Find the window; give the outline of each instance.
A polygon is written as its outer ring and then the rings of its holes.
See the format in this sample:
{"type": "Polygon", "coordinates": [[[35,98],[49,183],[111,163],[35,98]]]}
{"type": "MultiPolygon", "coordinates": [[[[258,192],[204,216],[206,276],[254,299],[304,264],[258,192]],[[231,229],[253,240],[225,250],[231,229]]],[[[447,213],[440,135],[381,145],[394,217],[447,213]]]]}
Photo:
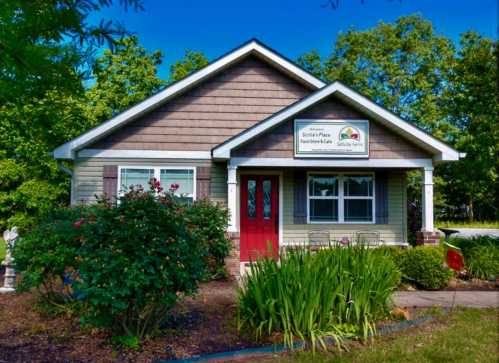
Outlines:
{"type": "Polygon", "coordinates": [[[255,218],[256,216],[256,180],[248,180],[248,184],[247,187],[248,191],[247,212],[248,218],[255,218]]]}
{"type": "Polygon", "coordinates": [[[165,191],[170,190],[172,185],[178,185],[178,188],[174,191],[175,195],[176,195],[189,202],[192,202],[194,199],[194,186],[193,169],[160,169],[160,176],[159,180],[161,184],[165,191]]]}
{"type": "Polygon", "coordinates": [[[372,176],[364,175],[350,175],[344,177],[344,222],[373,222],[373,180],[372,176]]]}
{"type": "Polygon", "coordinates": [[[309,211],[310,221],[315,222],[338,221],[338,203],[339,199],[338,192],[338,179],[336,176],[328,175],[311,175],[309,179],[309,211]]]}
{"type": "Polygon", "coordinates": [[[272,195],[271,192],[272,184],[270,180],[264,180],[262,184],[263,184],[263,213],[264,219],[270,219],[271,217],[271,199],[272,195]]]}
{"type": "Polygon", "coordinates": [[[179,185],[174,194],[191,203],[195,198],[195,167],[120,167],[119,179],[119,191],[122,193],[129,189],[130,186],[135,185],[141,185],[145,190],[149,190],[149,183],[150,179],[155,178],[160,181],[161,186],[163,187],[165,191],[169,191],[172,185],[172,184],[179,185]]]}
{"type": "Polygon", "coordinates": [[[374,181],[372,174],[310,174],[308,180],[308,217],[310,223],[373,223],[374,197],[373,187],[374,181]]]}
{"type": "Polygon", "coordinates": [[[154,177],[154,169],[142,168],[128,168],[120,170],[120,185],[119,189],[123,192],[127,191],[131,186],[142,186],[146,191],[150,189],[149,183],[150,179],[154,177]]]}

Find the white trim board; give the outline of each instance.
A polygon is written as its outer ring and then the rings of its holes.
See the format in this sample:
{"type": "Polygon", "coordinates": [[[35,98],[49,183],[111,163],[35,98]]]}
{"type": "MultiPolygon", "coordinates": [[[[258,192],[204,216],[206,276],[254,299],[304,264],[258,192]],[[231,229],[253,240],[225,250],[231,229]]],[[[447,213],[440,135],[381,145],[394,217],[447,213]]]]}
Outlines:
{"type": "Polygon", "coordinates": [[[134,150],[112,149],[84,149],[76,153],[77,157],[86,158],[86,157],[97,158],[127,158],[168,159],[186,159],[209,160],[211,159],[211,151],[177,151],[155,150],[134,150]]]}
{"type": "Polygon", "coordinates": [[[324,87],[307,97],[291,105],[279,112],[223,143],[213,149],[213,157],[219,159],[229,159],[231,150],[238,147],[265,132],[330,96],[336,94],[342,99],[369,114],[378,121],[403,137],[412,140],[427,150],[434,155],[433,159],[436,161],[450,161],[459,160],[461,154],[456,150],[390,112],[358,93],[337,81],[325,87],[324,87]]]}
{"type": "Polygon", "coordinates": [[[118,115],[72,140],[56,148],[53,152],[55,159],[74,159],[76,151],[112,132],[193,86],[203,81],[214,74],[247,56],[253,54],[291,75],[298,80],[305,84],[314,88],[321,88],[325,86],[324,82],[302,69],[256,40],[251,40],[182,80],[175,83],[118,115]]]}
{"type": "Polygon", "coordinates": [[[324,159],[318,160],[286,158],[230,158],[230,166],[237,167],[297,167],[332,168],[336,167],[341,168],[424,168],[432,167],[432,159],[353,159],[347,160],[329,159],[331,160],[324,159]]]}

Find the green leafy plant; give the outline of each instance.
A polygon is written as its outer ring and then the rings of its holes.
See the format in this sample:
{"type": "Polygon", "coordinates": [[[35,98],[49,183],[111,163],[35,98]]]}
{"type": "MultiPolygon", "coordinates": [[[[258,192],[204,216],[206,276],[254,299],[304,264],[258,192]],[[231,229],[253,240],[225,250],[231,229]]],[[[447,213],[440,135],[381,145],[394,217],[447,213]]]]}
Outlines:
{"type": "Polygon", "coordinates": [[[228,222],[228,213],[226,209],[221,207],[219,204],[215,204],[207,199],[202,199],[193,203],[192,207],[187,209],[185,215],[188,225],[195,238],[199,243],[203,243],[207,249],[207,253],[205,257],[205,262],[209,273],[211,277],[226,277],[227,273],[225,269],[225,259],[229,254],[231,245],[226,233],[226,226],[228,222]]]}
{"type": "Polygon", "coordinates": [[[390,295],[399,282],[400,274],[392,260],[385,255],[363,247],[353,247],[341,248],[337,247],[318,251],[314,253],[302,248],[282,254],[279,261],[271,259],[261,259],[252,264],[250,272],[243,280],[239,291],[238,322],[240,329],[247,326],[255,331],[257,337],[281,331],[285,345],[292,346],[295,338],[308,340],[314,350],[318,344],[326,349],[326,338],[331,337],[339,343],[345,336],[359,335],[365,339],[375,330],[375,321],[387,315],[389,308],[390,295]]]}
{"type": "Polygon", "coordinates": [[[141,345],[141,341],[139,337],[135,336],[119,335],[117,336],[113,336],[112,339],[112,343],[118,346],[135,350],[139,349],[141,345]]]}
{"type": "Polygon", "coordinates": [[[147,192],[140,188],[132,189],[118,200],[117,205],[113,207],[105,202],[91,208],[89,218],[80,226],[83,242],[78,252],[80,260],[79,271],[81,278],[77,287],[85,297],[87,307],[82,318],[83,322],[96,326],[108,328],[116,335],[136,337],[141,340],[147,335],[155,333],[168,316],[168,312],[181,297],[195,292],[205,269],[203,259],[205,252],[204,244],[198,242],[185,223],[184,211],[187,207],[168,194],[157,198],[154,188],[159,187],[153,183],[153,191],[147,192]]]}
{"type": "Polygon", "coordinates": [[[448,283],[453,274],[451,270],[444,266],[444,252],[442,248],[430,246],[418,246],[404,251],[400,260],[400,268],[403,275],[403,279],[425,289],[437,289],[445,287],[448,283]]]}
{"type": "Polygon", "coordinates": [[[135,337],[140,341],[145,337],[155,333],[168,316],[168,312],[176,302],[184,296],[195,293],[199,283],[206,275],[206,261],[222,262],[229,246],[224,234],[227,218],[226,212],[218,206],[205,201],[199,201],[190,206],[170,193],[162,193],[161,187],[157,181],[151,180],[151,191],[133,187],[119,199],[116,205],[109,204],[107,200],[100,200],[97,204],[76,208],[58,208],[47,214],[41,223],[19,241],[14,252],[16,267],[22,277],[20,286],[24,290],[37,288],[50,311],[55,306],[65,306],[80,317],[83,323],[108,329],[116,336],[122,337],[119,344],[131,347],[135,337]],[[66,304],[77,299],[79,305],[66,304]]]}
{"type": "Polygon", "coordinates": [[[81,246],[81,239],[79,231],[73,227],[74,223],[80,219],[81,215],[85,213],[85,209],[58,208],[46,214],[41,223],[23,237],[16,243],[13,253],[16,270],[23,276],[18,287],[20,291],[25,291],[35,287],[44,301],[50,305],[59,305],[72,300],[73,291],[70,285],[64,283],[66,279],[76,278],[79,262],[77,251],[81,246]]]}
{"type": "Polygon", "coordinates": [[[466,267],[472,277],[483,279],[499,276],[499,237],[483,236],[477,236],[479,237],[467,238],[452,238],[451,243],[461,248],[463,253],[466,267]]]}

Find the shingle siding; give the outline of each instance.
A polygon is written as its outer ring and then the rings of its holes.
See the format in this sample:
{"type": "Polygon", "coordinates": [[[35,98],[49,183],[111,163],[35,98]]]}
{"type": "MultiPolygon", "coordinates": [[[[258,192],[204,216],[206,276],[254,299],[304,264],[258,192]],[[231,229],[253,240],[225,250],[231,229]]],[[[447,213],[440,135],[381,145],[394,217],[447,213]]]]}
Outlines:
{"type": "Polygon", "coordinates": [[[255,57],[250,57],[231,67],[151,112],[132,122],[128,125],[87,147],[95,149],[106,149],[198,151],[208,150],[293,103],[308,95],[312,91],[255,57]]]}
{"type": "MultiPolygon", "coordinates": [[[[278,126],[272,130],[249,142],[238,149],[232,152],[232,156],[238,157],[281,158],[294,158],[294,119],[369,119],[369,118],[344,104],[341,101],[331,98],[317,105],[316,105],[278,126]]],[[[427,158],[431,157],[427,152],[421,149],[377,122],[370,119],[369,124],[369,158],[374,159],[427,158]]]]}

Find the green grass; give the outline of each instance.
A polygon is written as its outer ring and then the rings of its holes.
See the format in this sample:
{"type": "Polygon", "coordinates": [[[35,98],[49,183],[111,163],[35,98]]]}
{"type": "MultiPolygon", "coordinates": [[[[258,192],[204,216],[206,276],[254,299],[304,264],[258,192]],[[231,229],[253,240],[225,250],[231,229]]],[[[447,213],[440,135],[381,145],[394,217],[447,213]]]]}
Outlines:
{"type": "Polygon", "coordinates": [[[437,221],[436,223],[436,227],[438,228],[442,227],[443,228],[473,228],[494,229],[499,229],[499,221],[484,221],[482,222],[478,221],[474,222],[454,221],[437,221]]]}
{"type": "Polygon", "coordinates": [[[6,244],[2,238],[0,238],[0,263],[4,260],[6,251],[6,244]]]}
{"type": "Polygon", "coordinates": [[[498,309],[468,309],[457,309],[450,317],[442,314],[434,321],[425,323],[424,325],[387,336],[379,337],[372,343],[364,345],[356,343],[350,345],[350,352],[317,353],[314,357],[311,352],[302,352],[280,356],[274,361],[291,363],[312,362],[394,362],[414,363],[437,362],[499,362],[499,348],[498,309]]]}

